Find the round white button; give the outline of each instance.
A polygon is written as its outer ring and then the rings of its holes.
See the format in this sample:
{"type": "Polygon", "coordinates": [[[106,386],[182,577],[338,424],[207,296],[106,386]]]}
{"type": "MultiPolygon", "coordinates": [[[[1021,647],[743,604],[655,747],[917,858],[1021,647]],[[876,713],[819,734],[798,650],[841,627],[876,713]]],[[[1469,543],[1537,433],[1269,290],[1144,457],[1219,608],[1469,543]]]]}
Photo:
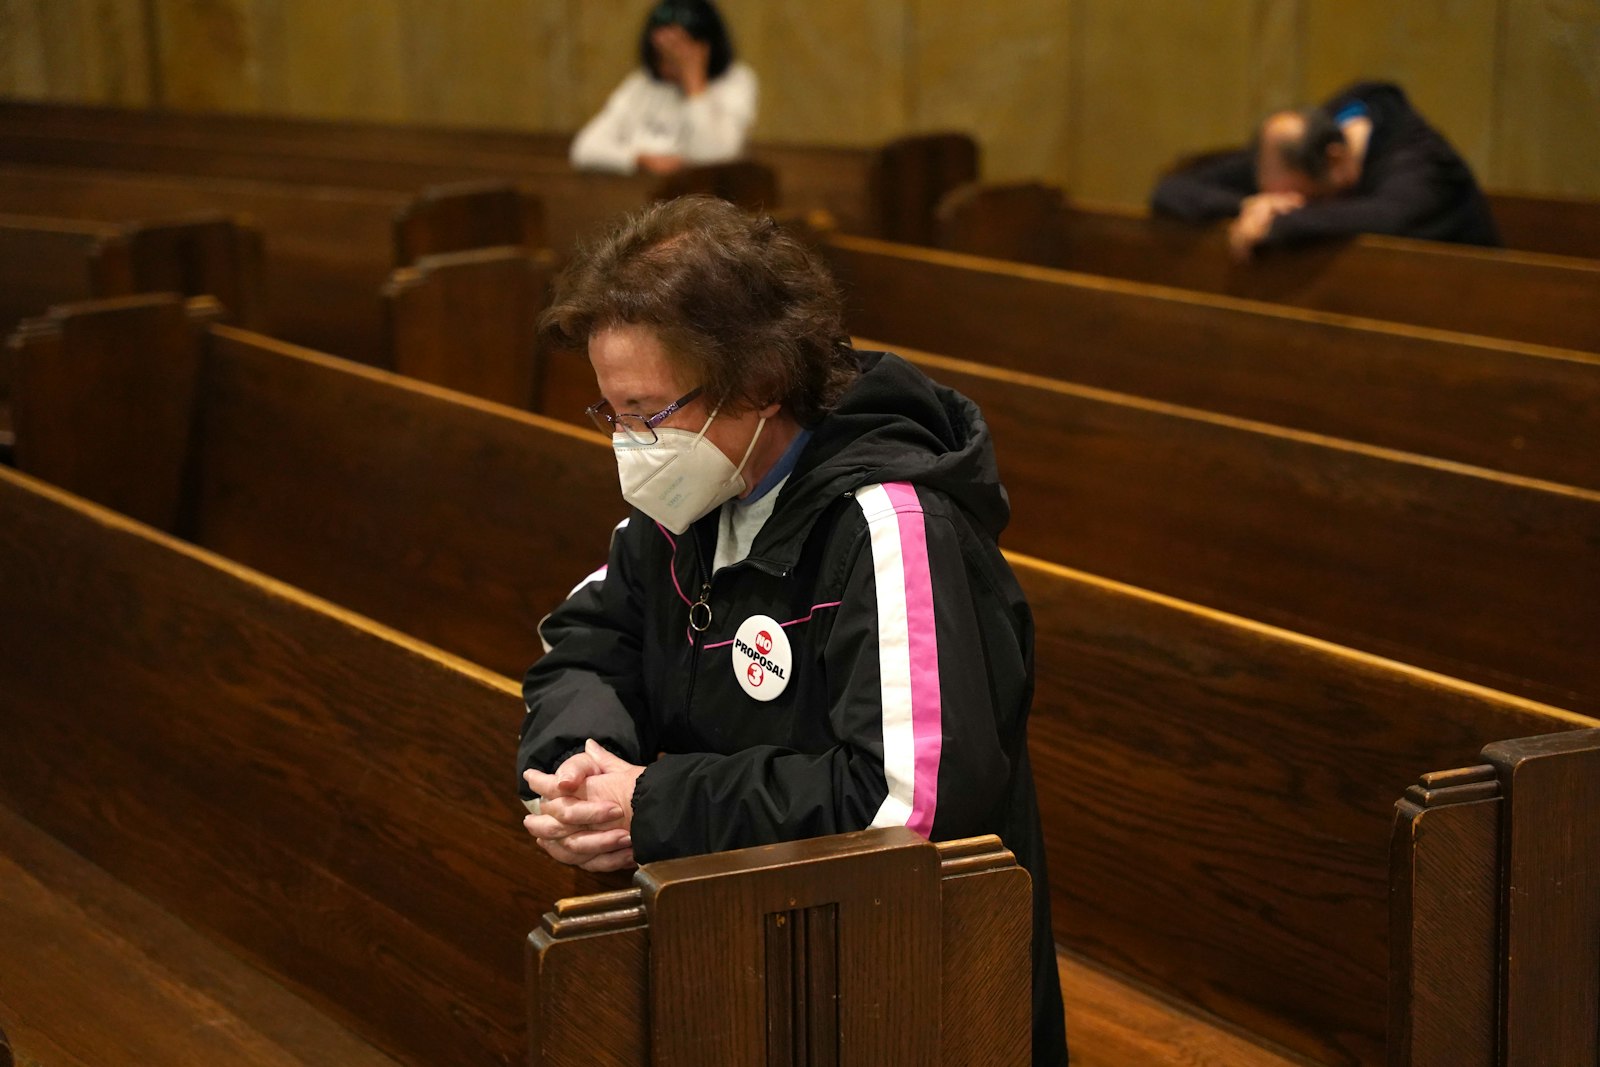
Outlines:
{"type": "Polygon", "coordinates": [[[788,685],[793,665],[792,651],[786,634],[775,620],[765,615],[755,615],[746,620],[738,629],[731,648],[733,672],[744,691],[755,700],[769,701],[780,695],[788,685]]]}

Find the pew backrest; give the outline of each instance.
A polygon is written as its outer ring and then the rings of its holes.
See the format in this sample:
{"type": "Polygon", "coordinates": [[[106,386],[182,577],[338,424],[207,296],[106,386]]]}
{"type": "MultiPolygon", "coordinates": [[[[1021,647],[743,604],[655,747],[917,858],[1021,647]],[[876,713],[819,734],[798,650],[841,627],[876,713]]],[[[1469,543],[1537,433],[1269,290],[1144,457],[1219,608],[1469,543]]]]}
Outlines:
{"type": "Polygon", "coordinates": [[[847,322],[855,335],[986,364],[1556,482],[1600,489],[1600,446],[1592,429],[1600,420],[1600,356],[1338,315],[840,235],[827,239],[820,248],[847,291],[847,322]]]}
{"type": "Polygon", "coordinates": [[[23,318],[42,314],[50,304],[120,295],[133,291],[133,271],[129,244],[119,228],[108,223],[12,215],[0,216],[0,330],[9,333],[23,318]]]}
{"type": "Polygon", "coordinates": [[[399,193],[347,188],[291,186],[236,179],[195,179],[169,175],[0,166],[0,196],[30,213],[115,222],[215,210],[249,221],[265,235],[263,318],[273,332],[347,358],[372,363],[381,360],[382,332],[379,291],[392,265],[392,219],[409,199],[399,193]]]}
{"type": "Polygon", "coordinates": [[[395,264],[398,268],[411,265],[424,256],[498,246],[517,246],[531,251],[545,247],[547,241],[543,202],[534,194],[510,182],[491,180],[453,183],[426,187],[397,214],[394,224],[395,264]]]}
{"type": "Polygon", "coordinates": [[[1002,187],[988,197],[972,194],[946,205],[941,224],[951,250],[975,252],[1082,272],[1350,315],[1591,352],[1600,351],[1600,260],[1371,235],[1263,251],[1245,265],[1231,259],[1224,225],[1200,227],[1115,206],[1076,201],[1048,215],[1037,197],[1029,201],[1018,187],[1002,187]],[[1006,212],[994,208],[991,199],[1011,206],[1006,212]]]}
{"type": "Polygon", "coordinates": [[[1495,222],[1507,247],[1513,249],[1596,260],[1600,258],[1600,199],[1545,196],[1490,191],[1487,196],[1495,222]]]}
{"type": "Polygon", "coordinates": [[[976,141],[970,135],[956,132],[918,134],[894,140],[880,148],[872,164],[871,191],[879,224],[875,236],[894,241],[925,245],[934,243],[936,232],[934,218],[938,204],[949,191],[979,178],[980,156],[976,141]]]}
{"type": "Polygon", "coordinates": [[[917,1063],[1021,1065],[1029,1063],[1031,881],[995,836],[932,845],[901,826],[657,863],[639,869],[630,890],[562,901],[529,938],[530,1067],[546,1067],[589,1059],[631,1067],[763,1062],[848,1064],[917,1063]]]}
{"type": "Polygon", "coordinates": [[[1591,819],[1600,804],[1600,728],[1496,743],[1483,749],[1481,764],[1425,775],[1396,805],[1393,840],[1390,1064],[1400,1067],[1450,1063],[1470,1067],[1530,1063],[1600,1063],[1600,840],[1591,819]]]}
{"type": "Polygon", "coordinates": [[[1013,511],[1001,545],[1589,714],[1600,711],[1600,492],[1524,479],[903,349],[926,373],[976,400],[987,421],[1013,511]]]}
{"type": "Polygon", "coordinates": [[[384,289],[388,366],[398,373],[495,402],[526,409],[538,409],[544,370],[537,335],[537,316],[546,305],[556,264],[551,253],[518,247],[503,247],[421,257],[411,266],[394,271],[384,289]]]}
{"type": "Polygon", "coordinates": [[[259,326],[261,310],[261,238],[258,230],[240,220],[212,213],[180,218],[116,224],[91,220],[8,215],[0,216],[0,333],[8,334],[25,317],[40,315],[53,304],[149,292],[169,291],[191,296],[212,295],[226,305],[232,320],[249,327],[259,326]]]}
{"type": "Polygon", "coordinates": [[[538,653],[537,622],[606,557],[611,529],[625,512],[620,500],[605,508],[616,474],[598,434],[287,345],[254,333],[209,326],[204,305],[151,296],[64,312],[28,330],[18,367],[54,382],[51,392],[19,393],[18,462],[112,507],[153,495],[160,506],[140,513],[187,539],[456,652],[506,675],[519,676],[538,653]],[[79,379],[57,371],[63,344],[97,353],[139,352],[115,388],[84,390],[79,379]],[[129,444],[147,437],[162,447],[141,452],[129,444]]]}

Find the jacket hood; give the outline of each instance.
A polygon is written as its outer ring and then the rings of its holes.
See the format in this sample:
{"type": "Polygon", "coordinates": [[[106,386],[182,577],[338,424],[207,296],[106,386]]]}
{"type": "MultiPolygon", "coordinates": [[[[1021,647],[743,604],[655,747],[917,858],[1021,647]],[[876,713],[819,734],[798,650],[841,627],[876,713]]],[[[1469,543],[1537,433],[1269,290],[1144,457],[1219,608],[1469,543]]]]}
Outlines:
{"type": "Polygon", "coordinates": [[[883,482],[909,482],[944,493],[969,514],[978,526],[997,538],[1010,518],[1009,500],[1000,482],[989,429],[977,405],[957,391],[938,384],[902,358],[885,352],[858,352],[863,372],[836,409],[811,428],[813,435],[782,490],[777,507],[753,546],[752,554],[779,563],[792,563],[809,529],[828,505],[857,488],[883,482]]]}

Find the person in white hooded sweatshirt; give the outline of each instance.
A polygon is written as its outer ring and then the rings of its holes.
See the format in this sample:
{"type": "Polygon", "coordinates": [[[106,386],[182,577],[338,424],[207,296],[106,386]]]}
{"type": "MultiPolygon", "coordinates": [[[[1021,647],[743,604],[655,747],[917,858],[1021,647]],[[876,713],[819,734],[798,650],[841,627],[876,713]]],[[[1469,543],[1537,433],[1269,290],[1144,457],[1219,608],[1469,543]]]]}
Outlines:
{"type": "Polygon", "coordinates": [[[743,153],[748,131],[756,116],[759,82],[750,67],[735,60],[732,44],[721,15],[709,0],[663,0],[649,12],[640,39],[641,68],[629,74],[611,95],[601,112],[579,132],[570,149],[570,161],[579,169],[624,173],[670,174],[686,166],[730,161],[743,153]]]}

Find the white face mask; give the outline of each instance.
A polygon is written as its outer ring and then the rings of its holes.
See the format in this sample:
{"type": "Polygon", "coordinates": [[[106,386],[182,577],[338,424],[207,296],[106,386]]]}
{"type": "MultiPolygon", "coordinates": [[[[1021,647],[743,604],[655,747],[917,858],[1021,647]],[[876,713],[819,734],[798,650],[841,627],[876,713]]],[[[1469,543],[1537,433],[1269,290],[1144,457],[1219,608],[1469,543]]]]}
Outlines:
{"type": "Polygon", "coordinates": [[[714,409],[699,432],[658,427],[656,443],[640,445],[621,432],[613,435],[612,441],[617,460],[623,498],[674,534],[680,535],[695,521],[746,490],[747,484],[741,474],[767,421],[763,416],[737,468],[705,435],[718,412],[714,409]]]}

